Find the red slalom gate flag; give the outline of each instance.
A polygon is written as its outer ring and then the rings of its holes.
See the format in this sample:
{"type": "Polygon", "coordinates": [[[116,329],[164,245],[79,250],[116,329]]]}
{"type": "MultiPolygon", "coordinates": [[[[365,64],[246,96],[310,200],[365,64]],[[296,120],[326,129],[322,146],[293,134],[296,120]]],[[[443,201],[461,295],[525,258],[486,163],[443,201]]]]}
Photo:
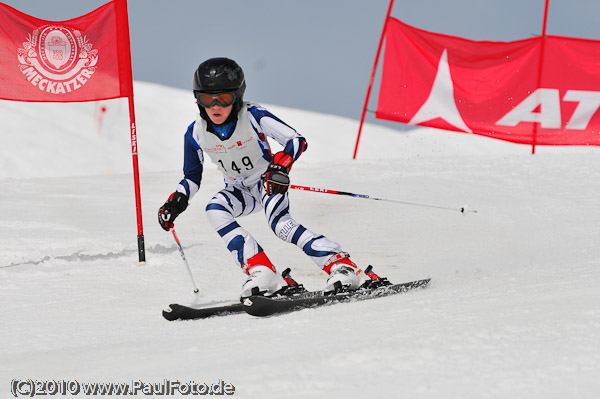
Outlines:
{"type": "Polygon", "coordinates": [[[140,265],[145,265],[145,247],[143,231],[135,118],[127,4],[126,0],[113,0],[87,14],[67,21],[47,21],[30,16],[0,2],[0,99],[18,101],[43,102],[82,102],[127,97],[129,103],[131,144],[138,234],[138,252],[140,265]]]}
{"type": "Polygon", "coordinates": [[[73,102],[99,100],[132,96],[131,67],[127,14],[125,0],[114,0],[81,17],[59,22],[42,20],[28,15],[0,2],[0,99],[20,101],[53,102],[73,102]],[[119,12],[125,6],[125,12],[119,12]]]}
{"type": "Polygon", "coordinates": [[[534,145],[600,145],[600,41],[553,36],[543,36],[511,42],[476,41],[424,31],[390,18],[388,22],[383,70],[376,114],[377,118],[476,134],[518,143],[534,145]]]}

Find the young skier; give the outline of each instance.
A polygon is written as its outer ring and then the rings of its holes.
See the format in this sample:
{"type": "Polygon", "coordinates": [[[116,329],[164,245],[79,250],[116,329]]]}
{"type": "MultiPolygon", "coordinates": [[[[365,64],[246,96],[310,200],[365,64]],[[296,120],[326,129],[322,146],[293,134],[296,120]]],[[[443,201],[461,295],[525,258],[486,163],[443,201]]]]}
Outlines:
{"type": "Polygon", "coordinates": [[[199,189],[203,171],[204,155],[208,155],[224,176],[225,187],[212,198],[206,207],[208,221],[224,241],[236,262],[249,277],[243,285],[241,294],[242,298],[257,294],[272,295],[288,285],[276,269],[253,236],[236,222],[236,218],[254,213],[262,208],[270,227],[279,238],[300,248],[323,270],[329,274],[325,290],[332,291],[336,282],[350,289],[357,289],[367,278],[342,250],[339,244],[313,232],[290,217],[288,196],[289,174],[293,164],[308,147],[305,138],[266,109],[256,104],[242,101],[246,85],[243,71],[235,61],[227,58],[211,58],[200,64],[194,74],[193,90],[201,115],[189,126],[185,135],[184,162],[184,178],[158,212],[158,221],[164,230],[169,231],[178,215],[185,211],[189,201],[199,189]],[[272,154],[267,138],[273,139],[283,147],[283,151],[272,154]]]}

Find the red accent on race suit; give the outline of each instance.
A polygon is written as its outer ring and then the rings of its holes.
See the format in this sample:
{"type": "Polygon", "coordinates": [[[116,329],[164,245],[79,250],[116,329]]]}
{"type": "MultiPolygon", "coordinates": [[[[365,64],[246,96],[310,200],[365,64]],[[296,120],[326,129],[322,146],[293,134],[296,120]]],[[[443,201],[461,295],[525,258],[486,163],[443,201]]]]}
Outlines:
{"type": "Polygon", "coordinates": [[[260,265],[265,266],[272,270],[276,274],[276,270],[274,266],[267,256],[263,250],[246,261],[246,264],[243,265],[243,270],[249,275],[252,268],[260,265]]]}

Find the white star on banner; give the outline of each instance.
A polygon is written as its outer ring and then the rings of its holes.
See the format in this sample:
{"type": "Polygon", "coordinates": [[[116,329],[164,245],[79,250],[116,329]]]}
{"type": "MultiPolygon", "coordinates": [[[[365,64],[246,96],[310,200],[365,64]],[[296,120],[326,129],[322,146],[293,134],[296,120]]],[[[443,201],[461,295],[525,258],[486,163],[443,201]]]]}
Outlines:
{"type": "Polygon", "coordinates": [[[447,58],[447,49],[444,50],[439,62],[437,71],[431,91],[426,101],[416,113],[409,122],[409,124],[417,125],[421,123],[429,121],[436,118],[441,118],[451,125],[468,133],[473,133],[465,123],[457,108],[454,96],[454,89],[447,58]]]}

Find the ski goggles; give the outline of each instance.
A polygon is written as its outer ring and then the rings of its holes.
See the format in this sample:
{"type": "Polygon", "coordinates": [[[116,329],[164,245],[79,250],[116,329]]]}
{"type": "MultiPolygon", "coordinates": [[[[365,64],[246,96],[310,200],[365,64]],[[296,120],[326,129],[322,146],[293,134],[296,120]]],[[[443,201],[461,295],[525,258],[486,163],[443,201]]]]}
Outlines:
{"type": "Polygon", "coordinates": [[[223,107],[227,107],[231,105],[235,102],[236,98],[235,93],[231,92],[226,92],[217,94],[213,94],[197,92],[196,97],[198,104],[205,108],[210,108],[217,104],[223,107]]]}

